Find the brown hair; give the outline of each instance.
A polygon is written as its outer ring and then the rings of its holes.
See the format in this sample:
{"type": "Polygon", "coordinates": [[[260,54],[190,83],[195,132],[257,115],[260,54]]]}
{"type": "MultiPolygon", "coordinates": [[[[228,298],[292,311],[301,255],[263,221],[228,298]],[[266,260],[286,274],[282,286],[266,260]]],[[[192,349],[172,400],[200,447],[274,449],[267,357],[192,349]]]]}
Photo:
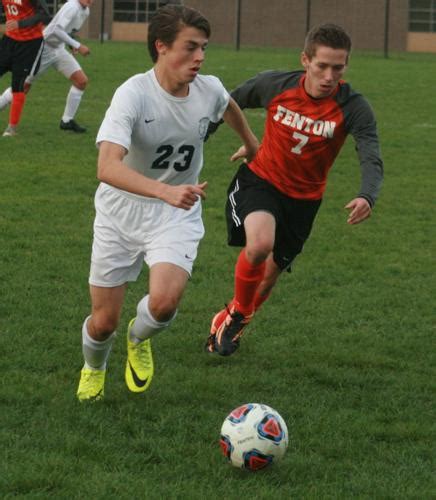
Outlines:
{"type": "Polygon", "coordinates": [[[313,27],[308,33],[305,40],[304,52],[310,60],[316,54],[317,46],[324,46],[336,49],[345,49],[349,55],[351,48],[351,40],[349,36],[342,27],[334,24],[324,24],[313,27]]]}
{"type": "Polygon", "coordinates": [[[157,62],[158,54],[155,45],[156,40],[160,40],[164,43],[169,46],[173,43],[181,29],[186,26],[197,28],[205,33],[206,37],[209,38],[211,33],[209,21],[198,11],[189,7],[173,4],[169,4],[157,10],[152,18],[148,28],[148,49],[153,62],[157,62]]]}

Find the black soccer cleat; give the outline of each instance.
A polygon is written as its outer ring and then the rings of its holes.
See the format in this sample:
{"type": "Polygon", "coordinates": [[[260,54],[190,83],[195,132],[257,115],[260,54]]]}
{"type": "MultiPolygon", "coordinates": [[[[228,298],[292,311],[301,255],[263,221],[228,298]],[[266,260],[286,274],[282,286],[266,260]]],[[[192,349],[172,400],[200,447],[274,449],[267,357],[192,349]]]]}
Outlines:
{"type": "Polygon", "coordinates": [[[207,341],[205,345],[205,351],[208,353],[212,353],[216,352],[215,347],[215,337],[218,330],[222,325],[229,314],[230,316],[230,310],[226,304],[225,308],[220,311],[216,314],[214,316],[212,320],[210,331],[207,341]]]}
{"type": "Polygon", "coordinates": [[[239,347],[241,337],[245,328],[252,319],[253,315],[245,316],[241,313],[232,307],[232,311],[227,316],[218,329],[215,335],[215,351],[222,356],[228,356],[234,353],[239,347]]]}
{"type": "Polygon", "coordinates": [[[86,128],[79,125],[75,120],[72,119],[65,123],[62,119],[60,122],[60,129],[63,130],[67,130],[72,131],[76,133],[82,133],[86,132],[86,128]]]}

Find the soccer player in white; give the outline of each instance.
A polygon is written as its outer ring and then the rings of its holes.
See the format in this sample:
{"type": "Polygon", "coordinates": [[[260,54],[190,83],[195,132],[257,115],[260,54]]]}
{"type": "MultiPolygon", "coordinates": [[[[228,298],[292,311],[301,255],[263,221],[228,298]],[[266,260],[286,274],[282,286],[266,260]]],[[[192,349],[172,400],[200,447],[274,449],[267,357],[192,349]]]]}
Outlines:
{"type": "Polygon", "coordinates": [[[224,119],[240,136],[247,149],[247,157],[253,157],[259,145],[239,108],[216,77],[199,75],[210,33],[209,22],[197,10],[177,5],[167,5],[157,11],[148,28],[148,46],[155,67],[145,73],[133,76],[117,89],[98,133],[97,140],[99,151],[97,174],[101,182],[95,196],[96,212],[90,274],[91,315],[84,321],[82,332],[84,363],[77,393],[79,401],[99,400],[103,395],[106,365],[119,321],[127,283],[137,279],[144,261],[150,267],[148,294],[138,302],[136,317],[130,322],[127,333],[127,359],[124,378],[130,391],[138,393],[147,389],[154,374],[150,338],[170,325],[176,315],[177,308],[192,270],[199,243],[204,233],[201,215],[201,198],[205,199],[207,183],[198,180],[203,161],[203,144],[209,122],[224,119]]]}
{"type": "MultiPolygon", "coordinates": [[[[74,119],[80,104],[88,79],[75,57],[65,48],[65,44],[69,46],[73,52],[86,56],[91,52],[88,47],[73,38],[70,34],[80,29],[89,15],[89,8],[94,0],[68,0],[61,8],[46,27],[43,32],[45,44],[38,73],[26,79],[24,91],[28,92],[34,80],[44,73],[48,68],[53,67],[71,81],[72,85],[67,97],[65,109],[60,124],[61,130],[70,130],[77,133],[86,132],[85,128],[79,125],[74,119]]],[[[0,111],[12,102],[12,90],[8,87],[0,97],[0,111]]]]}

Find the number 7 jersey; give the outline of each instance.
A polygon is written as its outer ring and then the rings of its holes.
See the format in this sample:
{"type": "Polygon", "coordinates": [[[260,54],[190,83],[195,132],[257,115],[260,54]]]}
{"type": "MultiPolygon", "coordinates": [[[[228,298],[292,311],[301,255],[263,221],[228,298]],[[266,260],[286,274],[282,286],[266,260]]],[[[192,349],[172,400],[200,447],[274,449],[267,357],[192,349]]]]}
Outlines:
{"type": "Polygon", "coordinates": [[[148,177],[171,185],[194,184],[198,182],[199,174],[203,164],[203,147],[209,121],[219,121],[228,105],[229,95],[218,78],[212,76],[198,75],[189,85],[189,95],[182,98],[173,96],[165,91],[158,82],[153,69],[143,74],[135,75],[118,88],[107,111],[97,136],[97,143],[108,141],[123,146],[128,152],[123,161],[130,167],[148,177]]]}
{"type": "Polygon", "coordinates": [[[374,115],[367,101],[359,94],[353,91],[348,83],[340,81],[335,92],[328,97],[315,99],[308,95],[304,88],[305,71],[290,72],[266,71],[249,80],[230,93],[242,109],[264,107],[267,113],[263,140],[257,154],[249,166],[258,176],[268,181],[287,196],[300,199],[316,200],[321,199],[326,187],[328,173],[348,134],[352,135],[355,140],[362,172],[362,181],[359,196],[365,197],[373,206],[383,178],[383,164],[381,159],[374,115]]]}

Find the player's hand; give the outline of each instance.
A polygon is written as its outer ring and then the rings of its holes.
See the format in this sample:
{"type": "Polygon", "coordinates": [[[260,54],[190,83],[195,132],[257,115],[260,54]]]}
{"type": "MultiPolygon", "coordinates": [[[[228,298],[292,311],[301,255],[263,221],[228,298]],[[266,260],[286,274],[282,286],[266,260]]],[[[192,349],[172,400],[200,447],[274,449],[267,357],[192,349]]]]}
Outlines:
{"type": "Polygon", "coordinates": [[[19,26],[18,25],[18,21],[14,20],[8,20],[5,25],[6,27],[6,31],[10,31],[17,30],[19,26]]]}
{"type": "Polygon", "coordinates": [[[243,145],[230,157],[230,161],[234,162],[235,161],[241,159],[242,157],[245,163],[246,160],[246,154],[247,154],[245,145],[243,145]]]}
{"type": "Polygon", "coordinates": [[[231,156],[230,161],[234,161],[242,159],[245,163],[251,161],[254,157],[259,147],[259,143],[256,141],[257,142],[253,142],[248,148],[246,145],[243,145],[231,156]]]}
{"type": "Polygon", "coordinates": [[[81,44],[77,50],[82,56],[86,56],[90,54],[90,49],[86,46],[82,44],[81,44]]]}
{"type": "Polygon", "coordinates": [[[204,199],[206,198],[207,181],[196,185],[184,185],[174,186],[166,185],[165,190],[160,198],[173,206],[187,210],[192,208],[199,198],[204,199]]]}
{"type": "Polygon", "coordinates": [[[347,223],[350,224],[357,224],[365,220],[370,217],[372,210],[370,205],[368,201],[364,198],[358,197],[349,202],[344,208],[350,211],[348,216],[347,223]]]}

